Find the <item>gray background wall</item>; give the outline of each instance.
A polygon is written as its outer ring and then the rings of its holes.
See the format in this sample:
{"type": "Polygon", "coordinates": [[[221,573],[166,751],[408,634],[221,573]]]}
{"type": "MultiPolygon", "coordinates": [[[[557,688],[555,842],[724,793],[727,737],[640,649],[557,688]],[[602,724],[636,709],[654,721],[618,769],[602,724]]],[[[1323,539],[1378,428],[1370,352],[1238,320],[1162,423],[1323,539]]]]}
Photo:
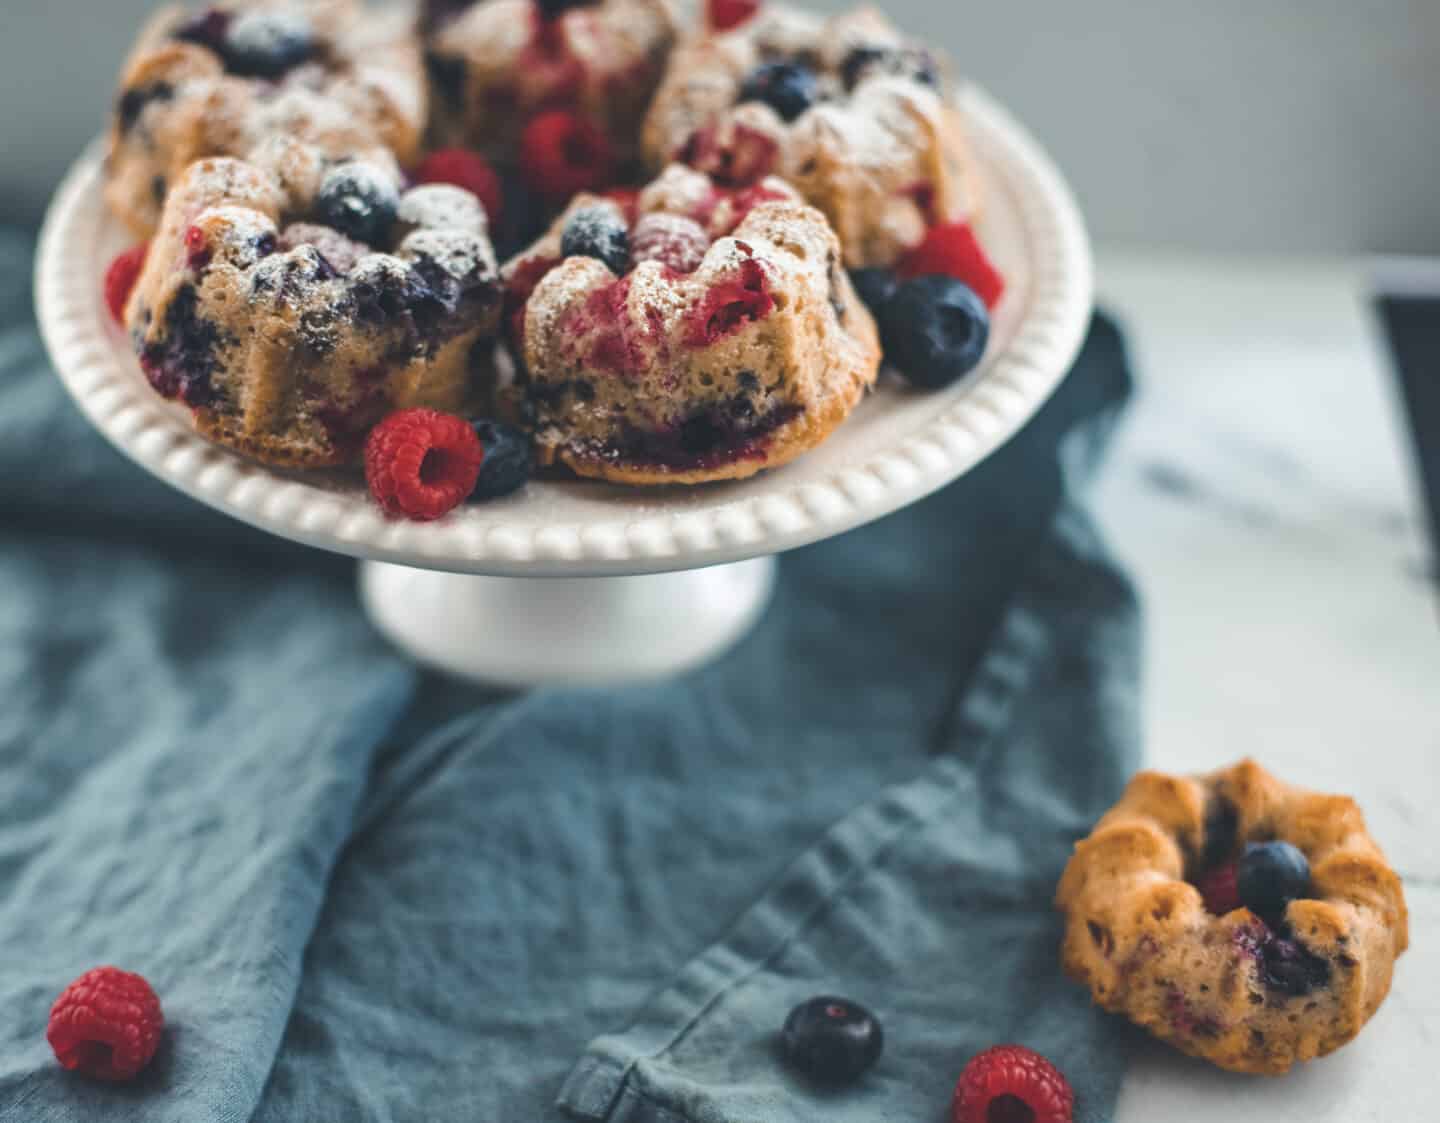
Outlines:
{"type": "MultiPolygon", "coordinates": [[[[952,51],[964,69],[1001,97],[1038,133],[1070,176],[1100,240],[1179,244],[1214,250],[1440,252],[1440,0],[881,0],[904,26],[952,51]]],[[[0,147],[0,218],[33,220],[68,159],[98,127],[126,44],[153,0],[0,0],[4,21],[0,50],[0,147]]],[[[817,6],[839,10],[843,0],[818,0],[817,6]]]]}

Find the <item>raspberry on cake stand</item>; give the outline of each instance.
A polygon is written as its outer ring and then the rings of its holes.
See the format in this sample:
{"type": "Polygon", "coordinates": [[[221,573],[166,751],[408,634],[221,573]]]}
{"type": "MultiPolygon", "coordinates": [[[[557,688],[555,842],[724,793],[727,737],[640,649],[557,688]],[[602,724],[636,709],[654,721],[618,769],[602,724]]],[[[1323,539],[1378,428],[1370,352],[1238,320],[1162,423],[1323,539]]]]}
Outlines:
{"type": "Polygon", "coordinates": [[[558,682],[613,683],[664,676],[698,666],[728,649],[760,618],[773,592],[776,554],[853,529],[913,502],[964,474],[1013,435],[1061,382],[1081,344],[1093,302],[1092,262],[1086,232],[1068,187],[1033,139],[995,102],[973,85],[960,94],[987,192],[979,233],[1008,281],[983,364],[959,383],[934,393],[911,390],[890,375],[824,445],[784,468],[741,482],[686,488],[627,488],[586,481],[537,481],[507,499],[464,507],[437,523],[392,522],[373,503],[358,473],[293,473],[272,469],[209,442],[194,431],[187,411],[154,395],[106,310],[102,280],[108,262],[128,244],[123,230],[102,205],[101,149],[94,146],[81,157],[55,196],[41,239],[36,286],[39,319],[58,373],[86,416],[104,436],[142,467],[188,495],[269,533],[361,559],[360,597],[380,630],[419,661],[471,679],[516,687],[558,682]]]}

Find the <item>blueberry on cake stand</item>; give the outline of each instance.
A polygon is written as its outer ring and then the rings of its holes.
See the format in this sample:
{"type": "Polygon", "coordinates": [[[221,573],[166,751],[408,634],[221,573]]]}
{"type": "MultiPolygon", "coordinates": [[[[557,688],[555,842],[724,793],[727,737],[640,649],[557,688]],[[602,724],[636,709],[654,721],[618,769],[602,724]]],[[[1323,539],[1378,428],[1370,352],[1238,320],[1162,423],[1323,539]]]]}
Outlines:
{"type": "Polygon", "coordinates": [[[271,469],[206,441],[193,430],[187,411],[162,400],[149,388],[124,336],[108,320],[101,292],[103,270],[127,239],[103,206],[100,149],[82,155],[56,195],[41,239],[36,284],[39,320],[58,372],[85,415],[105,437],[146,470],[201,502],[275,535],[362,559],[359,591],[379,630],[422,663],[483,682],[518,687],[560,682],[612,683],[657,677],[696,667],[732,646],[760,618],[773,592],[776,554],[850,530],[914,502],[967,472],[1015,433],[1058,385],[1078,350],[1090,316],[1093,286],[1090,250],[1080,214],[1061,176],[1025,130],[984,93],[972,86],[961,95],[988,195],[979,233],[1008,280],[984,363],[962,382],[937,392],[915,392],[889,376],[823,446],[784,468],[743,482],[687,488],[625,488],[591,482],[534,482],[513,498],[462,508],[437,524],[388,521],[372,502],[359,475],[292,473],[271,469]]]}

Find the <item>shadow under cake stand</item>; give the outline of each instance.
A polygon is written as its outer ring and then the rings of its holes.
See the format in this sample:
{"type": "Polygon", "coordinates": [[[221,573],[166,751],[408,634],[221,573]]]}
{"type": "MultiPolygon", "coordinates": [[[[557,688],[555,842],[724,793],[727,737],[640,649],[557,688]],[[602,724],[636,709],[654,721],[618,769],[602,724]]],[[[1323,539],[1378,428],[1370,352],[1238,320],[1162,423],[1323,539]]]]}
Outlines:
{"type": "Polygon", "coordinates": [[[184,408],[161,400],[148,386],[124,335],[108,318],[102,296],[102,272],[127,239],[101,202],[102,170],[98,146],[83,154],[58,190],[45,223],[37,260],[36,292],[40,325],[59,375],[91,424],[141,467],[195,499],[269,533],[361,559],[360,593],[368,613],[384,635],[424,664],[486,683],[521,687],[552,683],[618,683],[682,672],[717,656],[741,638],[762,615],[774,589],[775,554],[850,530],[911,503],[966,473],[1016,432],[1061,382],[1082,343],[1093,299],[1092,259],[1083,221],[1063,179],[1030,135],[983,91],[970,86],[961,96],[987,191],[979,234],[1008,279],[984,363],[965,380],[941,392],[914,393],[890,374],[826,444],[791,465],[747,481],[690,488],[637,489],[590,482],[535,482],[508,500],[464,507],[436,524],[389,521],[374,507],[358,474],[303,474],[270,469],[199,437],[184,408]]]}

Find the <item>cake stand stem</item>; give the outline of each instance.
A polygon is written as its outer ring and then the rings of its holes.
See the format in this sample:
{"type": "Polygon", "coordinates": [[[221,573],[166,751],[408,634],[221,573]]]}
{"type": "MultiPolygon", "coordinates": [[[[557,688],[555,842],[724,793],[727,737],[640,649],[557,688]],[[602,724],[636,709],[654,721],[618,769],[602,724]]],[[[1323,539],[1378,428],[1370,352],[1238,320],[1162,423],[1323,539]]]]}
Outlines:
{"type": "Polygon", "coordinates": [[[740,640],[760,618],[773,592],[776,566],[773,556],[709,568],[654,575],[584,578],[513,578],[451,574],[375,562],[362,562],[360,573],[361,598],[374,623],[387,638],[424,665],[488,685],[523,688],[559,684],[611,685],[648,680],[687,671],[716,658],[740,640]]]}

